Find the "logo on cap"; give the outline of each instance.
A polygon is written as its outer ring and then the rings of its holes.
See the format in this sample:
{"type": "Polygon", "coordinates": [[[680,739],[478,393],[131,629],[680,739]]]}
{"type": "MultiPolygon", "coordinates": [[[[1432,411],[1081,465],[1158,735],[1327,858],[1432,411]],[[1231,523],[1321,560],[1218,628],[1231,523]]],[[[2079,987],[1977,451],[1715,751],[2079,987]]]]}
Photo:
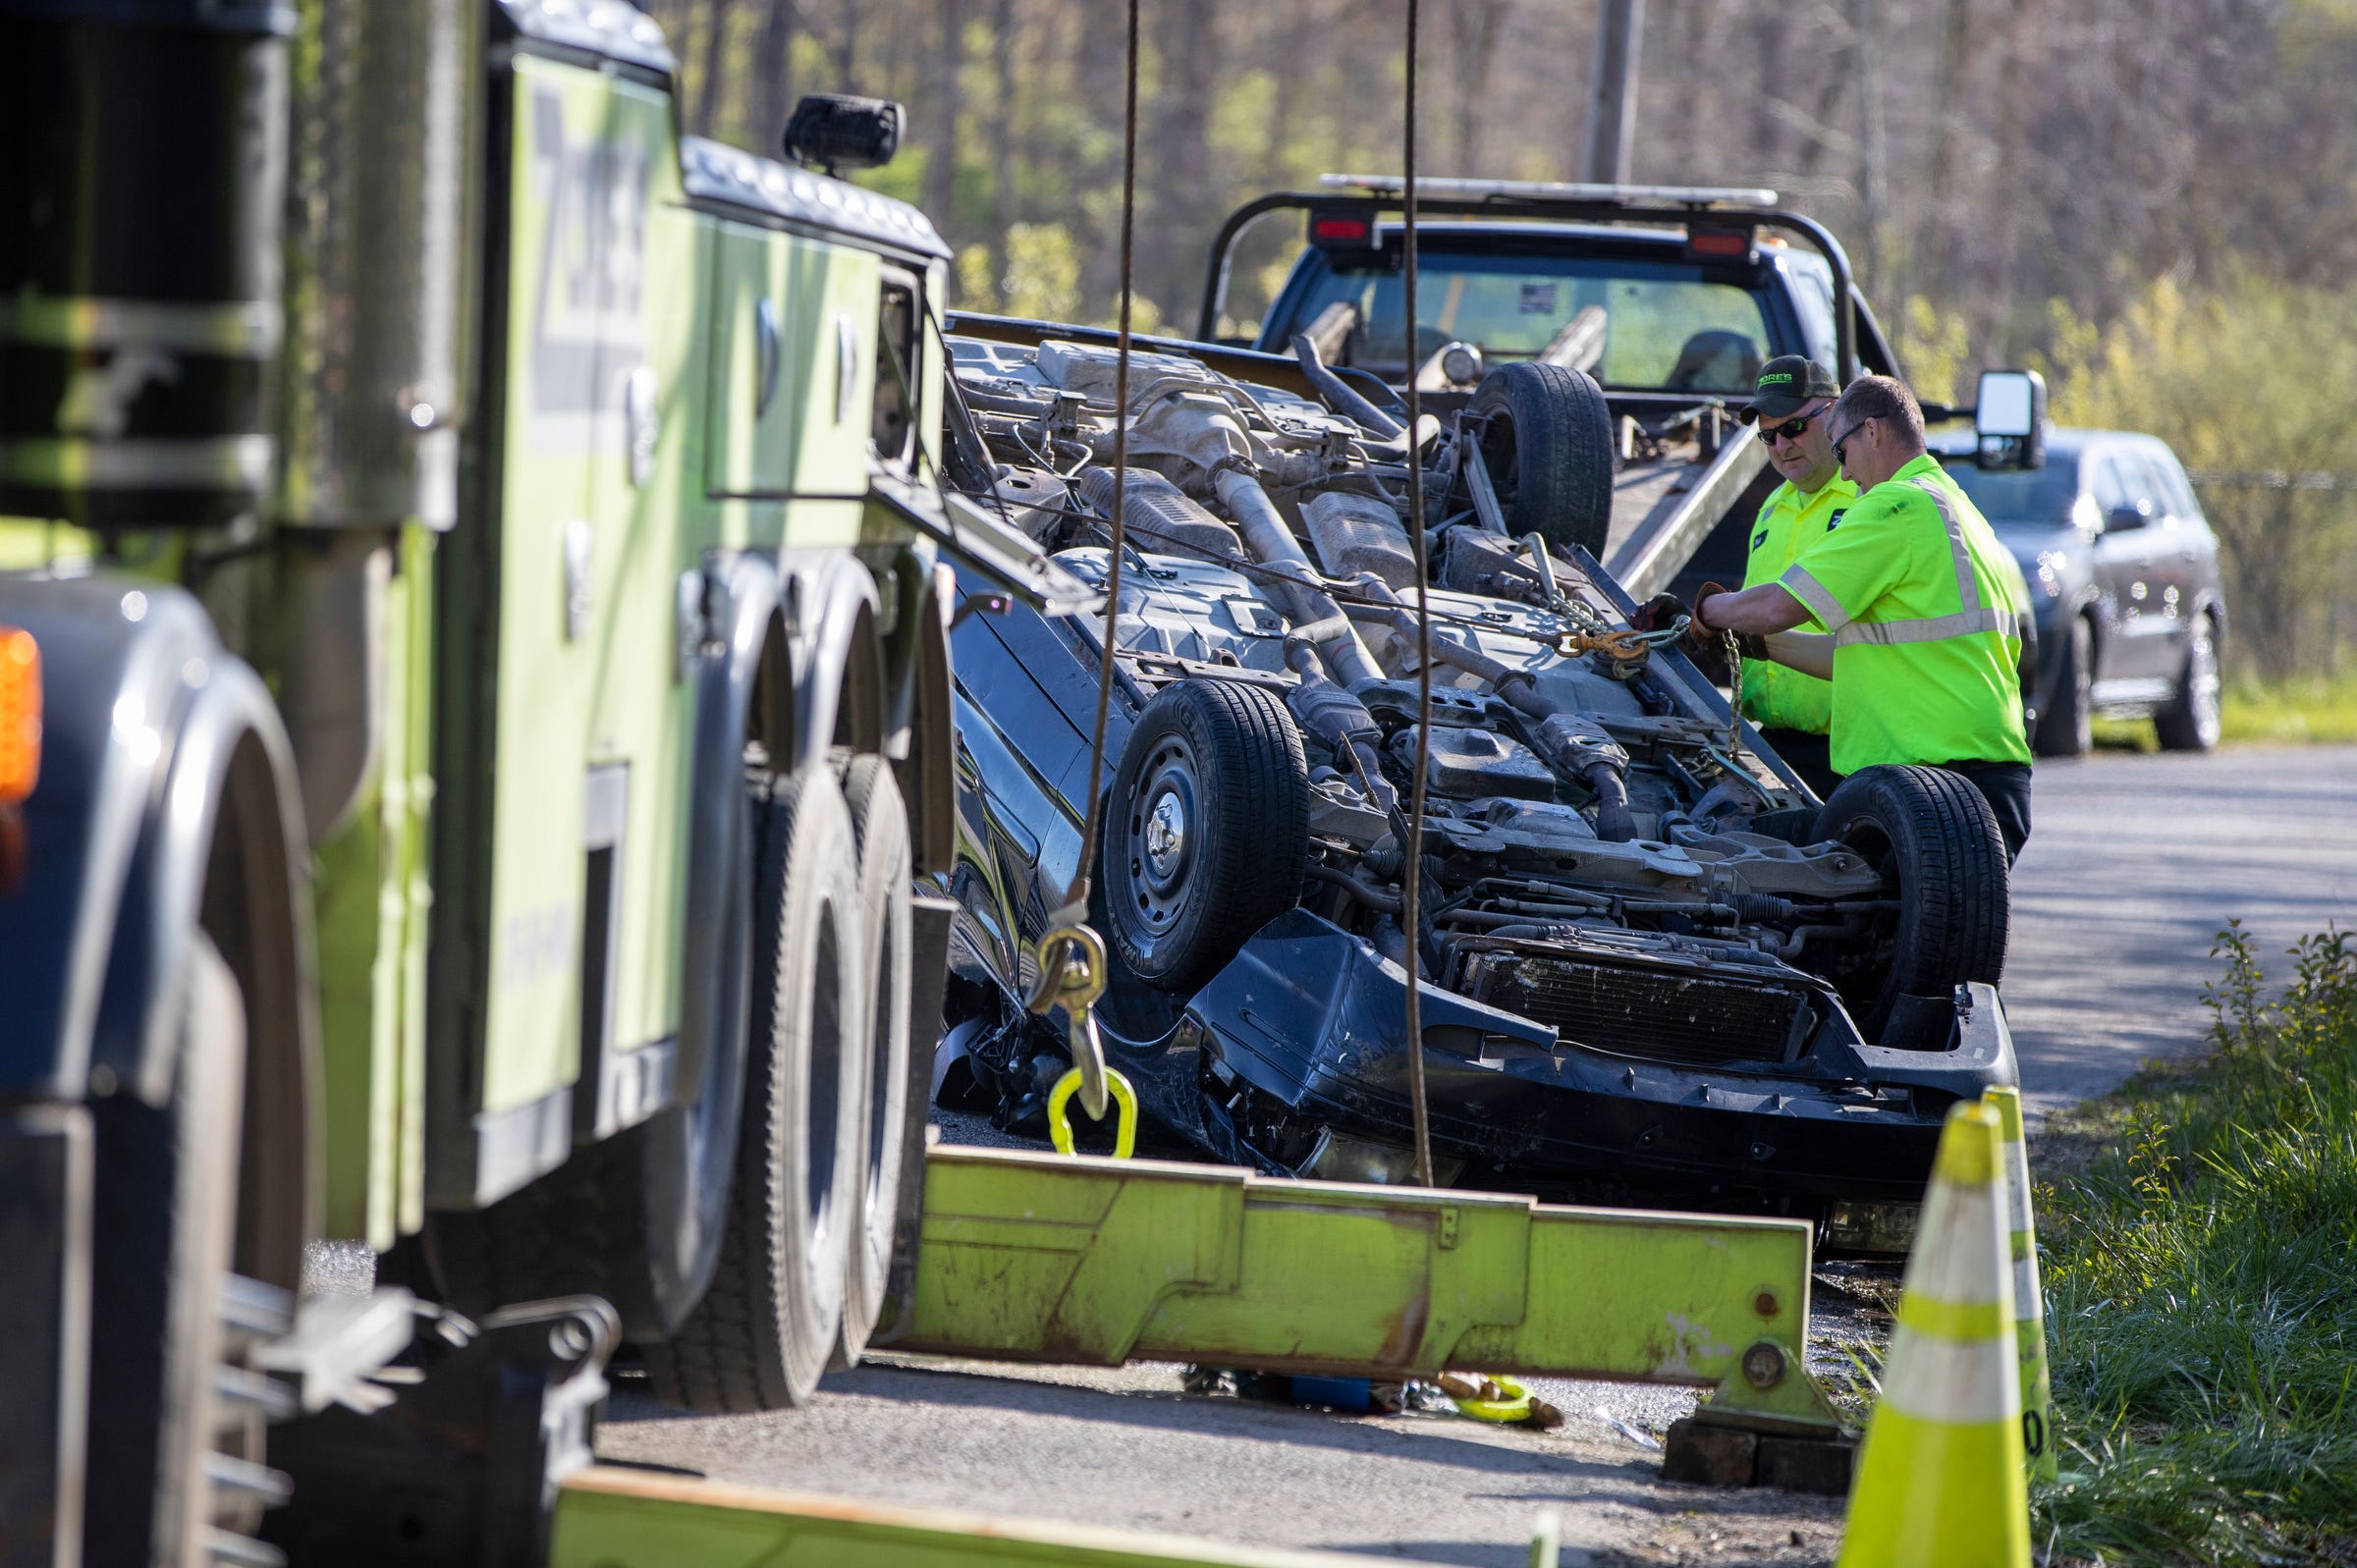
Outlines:
{"type": "Polygon", "coordinates": [[[1793,379],[1792,374],[1784,372],[1762,374],[1757,384],[1761,389],[1776,384],[1789,384],[1793,379]]]}

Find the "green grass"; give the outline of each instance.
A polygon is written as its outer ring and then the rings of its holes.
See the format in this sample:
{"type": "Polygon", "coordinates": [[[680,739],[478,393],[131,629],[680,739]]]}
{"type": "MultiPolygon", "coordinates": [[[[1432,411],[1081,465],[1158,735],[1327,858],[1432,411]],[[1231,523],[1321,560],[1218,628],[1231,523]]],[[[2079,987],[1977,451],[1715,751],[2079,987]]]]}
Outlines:
{"type": "MultiPolygon", "coordinates": [[[[2357,674],[2330,678],[2311,677],[2273,682],[2240,680],[2229,683],[2221,695],[2221,744],[2357,743],[2357,674]]],[[[2096,719],[2093,724],[2094,744],[2100,750],[2155,752],[2160,747],[2151,721],[2096,719]]]]}
{"type": "Polygon", "coordinates": [[[2291,978],[2271,994],[2249,938],[2235,925],[2220,937],[2224,977],[2209,990],[2214,1054],[2194,1066],[2149,1073],[2041,1137],[2038,1203],[2062,1479],[2033,1491],[2034,1541],[2052,1563],[2357,1563],[2357,947],[2346,931],[2309,938],[2294,949],[2291,978]]]}

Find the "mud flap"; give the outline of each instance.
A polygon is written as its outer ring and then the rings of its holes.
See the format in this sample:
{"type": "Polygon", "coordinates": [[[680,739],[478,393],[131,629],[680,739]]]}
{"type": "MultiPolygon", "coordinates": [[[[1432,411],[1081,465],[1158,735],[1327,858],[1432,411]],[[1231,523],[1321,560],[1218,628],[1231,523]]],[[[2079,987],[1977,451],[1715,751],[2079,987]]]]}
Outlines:
{"type": "Polygon", "coordinates": [[[950,934],[959,905],[951,898],[919,895],[911,899],[911,962],[910,1032],[900,1194],[893,1254],[881,1312],[868,1343],[881,1349],[905,1334],[914,1303],[925,1177],[927,1137],[932,1104],[934,1043],[939,1032],[948,981],[950,934]]]}

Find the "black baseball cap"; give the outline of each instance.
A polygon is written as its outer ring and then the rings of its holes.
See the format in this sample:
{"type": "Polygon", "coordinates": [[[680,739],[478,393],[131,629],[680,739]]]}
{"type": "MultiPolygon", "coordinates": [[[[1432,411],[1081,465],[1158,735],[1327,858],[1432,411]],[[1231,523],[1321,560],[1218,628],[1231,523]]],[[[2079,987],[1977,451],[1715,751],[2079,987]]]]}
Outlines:
{"type": "Polygon", "coordinates": [[[1832,373],[1821,364],[1801,354],[1784,354],[1769,360],[1760,373],[1752,403],[1736,410],[1736,418],[1747,425],[1763,416],[1780,420],[1794,414],[1811,400],[1837,398],[1840,390],[1832,373]]]}

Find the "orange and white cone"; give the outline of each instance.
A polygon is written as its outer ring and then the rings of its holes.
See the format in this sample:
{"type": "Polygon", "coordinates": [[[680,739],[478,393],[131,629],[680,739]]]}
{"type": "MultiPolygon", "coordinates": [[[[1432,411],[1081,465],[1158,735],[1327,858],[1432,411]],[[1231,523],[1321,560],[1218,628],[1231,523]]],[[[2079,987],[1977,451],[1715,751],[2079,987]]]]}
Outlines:
{"type": "Polygon", "coordinates": [[[1959,1103],[1947,1114],[1883,1376],[1883,1389],[1859,1457],[1838,1568],[2027,1568],[2029,1557],[2027,1500],[2000,1113],[1984,1104],[1959,1103]]]}
{"type": "Polygon", "coordinates": [[[2054,1441],[2051,1384],[2024,1127],[2019,1091],[2008,1087],[1986,1090],[1982,1100],[1999,1111],[2008,1200],[2009,1241],[2022,1412],[2021,1422],[2028,1476],[2035,1480],[2056,1481],[2059,1469],[2054,1441]]]}

